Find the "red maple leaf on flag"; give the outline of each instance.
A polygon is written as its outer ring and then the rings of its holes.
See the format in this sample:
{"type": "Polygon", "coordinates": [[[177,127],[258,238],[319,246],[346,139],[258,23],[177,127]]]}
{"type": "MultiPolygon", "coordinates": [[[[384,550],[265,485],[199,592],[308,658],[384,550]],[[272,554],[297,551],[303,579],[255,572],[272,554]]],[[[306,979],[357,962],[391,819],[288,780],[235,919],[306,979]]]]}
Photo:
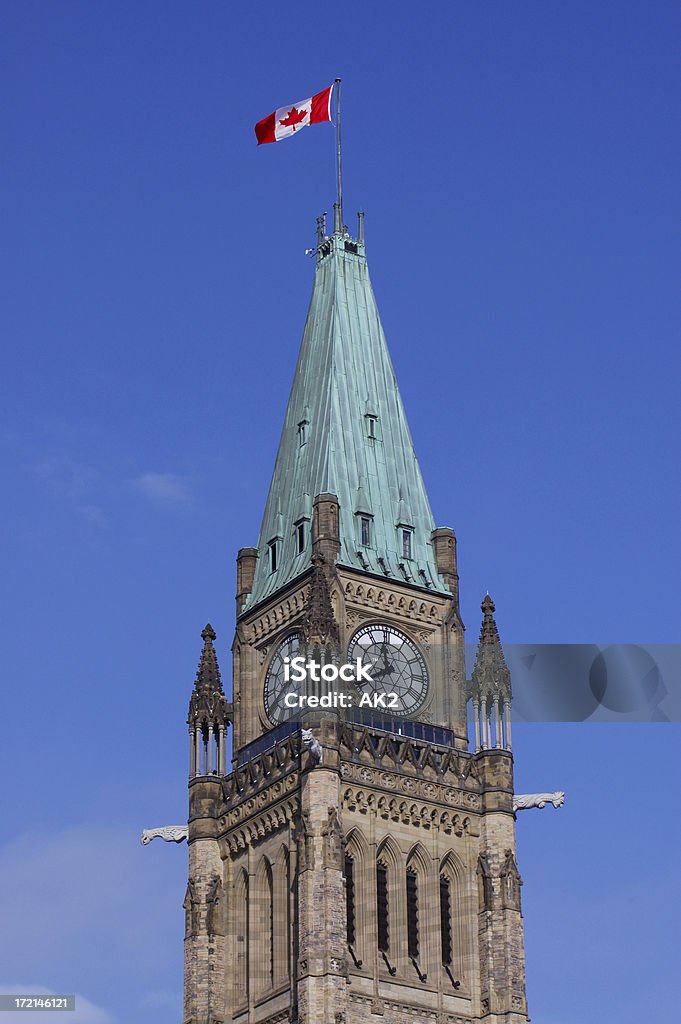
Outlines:
{"type": "Polygon", "coordinates": [[[280,125],[284,127],[292,127],[294,131],[295,131],[298,124],[305,119],[307,112],[305,109],[297,109],[294,105],[285,117],[279,121],[280,125]]]}

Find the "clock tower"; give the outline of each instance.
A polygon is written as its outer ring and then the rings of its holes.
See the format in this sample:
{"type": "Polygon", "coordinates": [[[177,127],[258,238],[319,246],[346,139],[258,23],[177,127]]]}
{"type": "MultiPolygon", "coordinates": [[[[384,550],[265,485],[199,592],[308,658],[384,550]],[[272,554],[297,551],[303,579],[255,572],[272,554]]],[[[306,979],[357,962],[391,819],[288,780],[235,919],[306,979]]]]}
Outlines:
{"type": "Polygon", "coordinates": [[[320,220],[312,296],[257,546],[238,551],[232,701],[224,693],[210,626],[203,631],[204,646],[190,706],[189,880],[185,902],[185,1024],[464,1024],[520,1024],[527,1019],[519,874],[516,866],[510,721],[510,682],[489,597],[485,598],[478,656],[467,679],[454,531],[433,520],[369,279],[361,213],[355,238],[349,234],[336,207],[331,238],[320,220]],[[337,683],[292,685],[289,668],[296,657],[326,667],[337,683]],[[370,665],[370,679],[339,679],[341,667],[370,665]],[[233,725],[231,769],[226,762],[225,729],[233,725]],[[326,707],[319,697],[332,689],[342,702],[326,707]],[[291,707],[290,692],[305,696],[307,704],[291,707]]]}

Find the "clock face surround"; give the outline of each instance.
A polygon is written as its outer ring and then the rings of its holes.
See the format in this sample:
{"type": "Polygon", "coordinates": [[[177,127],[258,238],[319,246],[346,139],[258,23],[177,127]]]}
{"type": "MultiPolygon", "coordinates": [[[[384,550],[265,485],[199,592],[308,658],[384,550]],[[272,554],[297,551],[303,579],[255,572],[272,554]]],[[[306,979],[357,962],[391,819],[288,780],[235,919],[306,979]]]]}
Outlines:
{"type": "Polygon", "coordinates": [[[295,711],[286,707],[284,701],[287,693],[291,691],[293,685],[285,680],[285,658],[294,658],[299,652],[301,638],[299,633],[295,632],[288,635],[277,647],[269,663],[264,686],[264,702],[265,712],[271,723],[275,726],[294,716],[295,711]]]}
{"type": "Polygon", "coordinates": [[[263,695],[264,710],[268,720],[275,727],[297,716],[302,712],[316,708],[369,708],[379,713],[404,718],[414,715],[424,703],[428,694],[429,678],[426,663],[416,643],[395,627],[382,623],[374,623],[363,626],[355,632],[349,644],[346,665],[317,663],[307,657],[307,649],[298,631],[291,632],[275,647],[265,675],[263,695]]]}
{"type": "Polygon", "coordinates": [[[425,661],[414,641],[394,627],[384,624],[376,623],[361,627],[351,639],[348,650],[348,662],[360,658],[363,664],[374,666],[370,671],[372,682],[360,682],[357,687],[365,694],[394,694],[390,704],[390,714],[405,717],[412,715],[425,703],[428,692],[429,678],[425,661]]]}

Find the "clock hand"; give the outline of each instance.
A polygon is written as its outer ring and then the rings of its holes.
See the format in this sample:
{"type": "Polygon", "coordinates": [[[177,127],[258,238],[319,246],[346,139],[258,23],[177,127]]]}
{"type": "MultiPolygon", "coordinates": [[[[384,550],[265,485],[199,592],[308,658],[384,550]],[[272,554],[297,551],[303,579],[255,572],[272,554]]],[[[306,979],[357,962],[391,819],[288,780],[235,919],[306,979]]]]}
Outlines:
{"type": "Polygon", "coordinates": [[[387,650],[388,645],[384,642],[381,646],[381,652],[383,660],[384,667],[383,674],[387,674],[391,672],[393,667],[392,663],[388,661],[387,650]]]}

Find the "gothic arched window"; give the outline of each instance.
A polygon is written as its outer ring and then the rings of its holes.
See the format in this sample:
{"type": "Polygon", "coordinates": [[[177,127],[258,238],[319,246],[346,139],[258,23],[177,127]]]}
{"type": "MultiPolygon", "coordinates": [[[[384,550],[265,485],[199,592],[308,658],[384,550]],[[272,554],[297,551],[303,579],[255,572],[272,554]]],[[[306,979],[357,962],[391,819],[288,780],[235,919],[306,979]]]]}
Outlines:
{"type": "Polygon", "coordinates": [[[453,987],[458,990],[461,985],[466,986],[470,980],[465,973],[465,965],[469,960],[473,939],[470,927],[470,919],[465,909],[470,891],[465,882],[465,874],[462,864],[453,853],[448,853],[441,863],[439,878],[440,924],[440,950],[441,964],[453,987]]]}
{"type": "Polygon", "coordinates": [[[263,855],[257,867],[254,890],[255,906],[258,926],[252,938],[252,945],[257,947],[256,955],[251,958],[255,973],[256,991],[265,992],[273,986],[274,980],[274,883],[272,867],[268,858],[263,855]]]}
{"type": "Polygon", "coordinates": [[[366,943],[368,936],[373,930],[374,883],[375,861],[370,856],[366,841],[360,830],[353,828],[345,838],[343,866],[346,902],[346,940],[354,967],[360,968],[371,952],[366,943]]]}
{"type": "Polygon", "coordinates": [[[236,1002],[238,1006],[247,1000],[249,987],[249,940],[248,917],[248,901],[249,881],[247,872],[243,868],[238,874],[235,885],[235,925],[236,951],[235,978],[236,1002]]]}
{"type": "Polygon", "coordinates": [[[267,860],[265,867],[265,879],[266,883],[265,894],[265,917],[264,921],[267,934],[266,937],[266,963],[269,975],[269,985],[272,986],[274,979],[274,892],[272,868],[267,860]]]}
{"type": "Polygon", "coordinates": [[[275,985],[285,983],[290,975],[290,872],[288,851],[282,846],[273,869],[273,892],[272,915],[273,949],[273,981],[275,985]]]}

